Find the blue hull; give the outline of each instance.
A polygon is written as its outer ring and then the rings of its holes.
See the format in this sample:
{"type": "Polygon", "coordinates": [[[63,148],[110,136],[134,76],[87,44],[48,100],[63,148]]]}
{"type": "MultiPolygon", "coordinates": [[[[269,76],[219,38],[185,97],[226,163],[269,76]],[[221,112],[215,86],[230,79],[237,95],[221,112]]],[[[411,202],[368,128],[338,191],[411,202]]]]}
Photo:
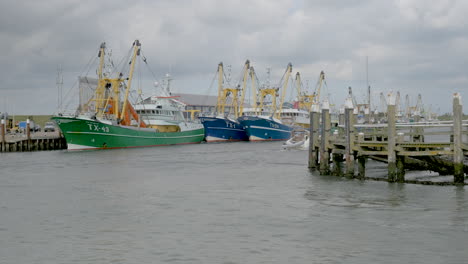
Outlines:
{"type": "Polygon", "coordinates": [[[247,141],[248,139],[247,135],[243,127],[240,123],[227,119],[223,118],[209,117],[199,117],[205,129],[205,140],[208,142],[213,142],[236,141],[247,141]]]}
{"type": "Polygon", "coordinates": [[[288,140],[291,135],[292,127],[282,124],[270,119],[266,119],[261,117],[251,116],[243,116],[239,118],[239,122],[244,126],[246,133],[250,141],[275,141],[288,140]]]}

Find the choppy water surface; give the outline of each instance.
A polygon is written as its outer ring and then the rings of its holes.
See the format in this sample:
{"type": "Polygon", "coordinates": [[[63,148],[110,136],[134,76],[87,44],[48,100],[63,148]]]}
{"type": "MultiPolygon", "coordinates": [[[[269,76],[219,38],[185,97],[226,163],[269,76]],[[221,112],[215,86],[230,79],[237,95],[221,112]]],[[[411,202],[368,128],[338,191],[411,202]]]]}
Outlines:
{"type": "MultiPolygon", "coordinates": [[[[280,143],[234,143],[230,144],[208,144],[120,150],[75,152],[59,151],[24,153],[5,153],[0,155],[0,263],[308,263],[468,263],[468,200],[467,187],[409,185],[381,182],[350,180],[308,172],[306,151],[283,151],[280,143]]],[[[367,173],[382,173],[378,166],[367,173]]]]}

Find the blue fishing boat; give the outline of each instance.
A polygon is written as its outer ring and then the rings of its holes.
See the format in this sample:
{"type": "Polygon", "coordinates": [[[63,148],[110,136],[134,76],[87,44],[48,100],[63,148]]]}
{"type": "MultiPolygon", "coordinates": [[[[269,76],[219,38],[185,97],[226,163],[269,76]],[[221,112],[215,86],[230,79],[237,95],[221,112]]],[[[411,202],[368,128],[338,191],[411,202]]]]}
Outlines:
{"type": "Polygon", "coordinates": [[[213,142],[236,141],[244,141],[248,140],[246,132],[241,124],[237,120],[233,120],[227,117],[199,117],[205,129],[205,140],[208,142],[213,142]]]}
{"type": "Polygon", "coordinates": [[[291,136],[291,132],[293,129],[293,127],[283,124],[281,121],[273,117],[251,116],[243,116],[239,118],[240,123],[244,126],[249,141],[279,141],[288,140],[291,136]]]}
{"type": "Polygon", "coordinates": [[[245,94],[244,93],[249,71],[250,63],[247,59],[244,66],[243,71],[242,87],[240,84],[235,86],[233,89],[229,82],[229,78],[225,83],[224,76],[223,63],[218,63],[218,100],[216,110],[216,112],[207,116],[200,116],[199,118],[205,129],[205,142],[245,141],[249,139],[243,127],[237,119],[242,113],[245,94]]]}
{"type": "MultiPolygon", "coordinates": [[[[285,124],[280,120],[288,82],[292,71],[292,65],[289,63],[282,79],[283,81],[283,85],[280,98],[279,109],[277,109],[277,99],[279,96],[279,87],[271,87],[268,79],[266,84],[255,92],[254,97],[254,106],[257,106],[251,111],[245,111],[238,119],[242,126],[243,126],[250,141],[277,141],[286,140],[290,138],[293,127],[294,126],[285,124]]],[[[252,80],[256,80],[254,71],[252,66],[250,73],[252,80]]],[[[251,90],[255,90],[253,86],[251,90]]]]}

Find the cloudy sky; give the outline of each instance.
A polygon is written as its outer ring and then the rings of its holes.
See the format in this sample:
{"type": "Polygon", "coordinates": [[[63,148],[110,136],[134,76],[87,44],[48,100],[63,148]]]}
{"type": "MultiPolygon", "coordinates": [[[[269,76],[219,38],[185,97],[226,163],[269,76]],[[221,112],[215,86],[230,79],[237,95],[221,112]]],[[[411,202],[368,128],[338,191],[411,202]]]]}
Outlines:
{"type": "Polygon", "coordinates": [[[468,1],[460,0],[427,1],[423,0],[238,0],[229,1],[215,0],[188,1],[182,0],[68,0],[16,1],[0,0],[0,111],[16,114],[51,114],[57,111],[57,67],[61,64],[64,79],[63,94],[67,95],[89,61],[96,56],[99,44],[105,40],[115,56],[125,56],[134,39],[139,39],[152,70],[158,78],[170,72],[174,79],[174,87],[179,92],[205,94],[217,91],[210,86],[219,62],[232,66],[234,79],[238,76],[246,59],[250,60],[261,80],[266,78],[266,68],[271,68],[273,83],[279,81],[289,61],[293,64],[293,73],[300,72],[303,80],[314,87],[321,69],[326,73],[327,87],[321,92],[330,96],[330,100],[338,106],[344,102],[348,86],[352,87],[358,101],[365,101],[367,76],[372,89],[373,101],[378,105],[380,92],[399,91],[403,100],[406,94],[411,95],[411,103],[415,104],[417,95],[421,94],[425,105],[442,113],[451,111],[452,94],[460,91],[466,106],[468,101],[468,18],[468,1]]]}

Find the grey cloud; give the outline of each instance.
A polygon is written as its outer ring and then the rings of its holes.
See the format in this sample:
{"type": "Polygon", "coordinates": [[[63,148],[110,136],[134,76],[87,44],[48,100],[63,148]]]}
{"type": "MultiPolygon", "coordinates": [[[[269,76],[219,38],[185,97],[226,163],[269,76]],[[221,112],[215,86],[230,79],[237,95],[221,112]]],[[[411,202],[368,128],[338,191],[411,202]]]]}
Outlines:
{"type": "MultiPolygon", "coordinates": [[[[466,59],[468,38],[465,28],[468,20],[463,14],[463,8],[468,6],[462,1],[440,1],[436,4],[430,4],[425,1],[339,1],[335,0],[229,1],[201,0],[196,2],[180,0],[174,1],[69,1],[46,0],[42,1],[3,1],[0,19],[0,95],[12,97],[8,101],[29,100],[31,108],[22,111],[54,112],[55,100],[47,104],[44,98],[39,102],[29,97],[30,94],[56,94],[55,79],[57,66],[62,64],[68,90],[91,58],[96,56],[99,43],[106,41],[116,57],[124,56],[135,38],[139,38],[143,46],[143,52],[158,78],[171,71],[181,92],[198,92],[207,90],[217,65],[221,61],[232,65],[233,75],[237,75],[246,59],[250,59],[261,78],[265,79],[265,68],[272,67],[272,81],[279,80],[288,62],[293,62],[293,71],[302,70],[302,78],[314,84],[320,70],[326,71],[329,90],[337,104],[344,99],[347,85],[355,87],[356,94],[360,94],[365,86],[366,56],[369,61],[369,79],[374,89],[384,91],[402,89],[413,94],[428,93],[424,98],[428,104],[439,102],[443,96],[449,102],[452,91],[462,91],[467,85],[466,59]]],[[[145,79],[150,80],[152,75],[142,70],[145,79]]]]}

